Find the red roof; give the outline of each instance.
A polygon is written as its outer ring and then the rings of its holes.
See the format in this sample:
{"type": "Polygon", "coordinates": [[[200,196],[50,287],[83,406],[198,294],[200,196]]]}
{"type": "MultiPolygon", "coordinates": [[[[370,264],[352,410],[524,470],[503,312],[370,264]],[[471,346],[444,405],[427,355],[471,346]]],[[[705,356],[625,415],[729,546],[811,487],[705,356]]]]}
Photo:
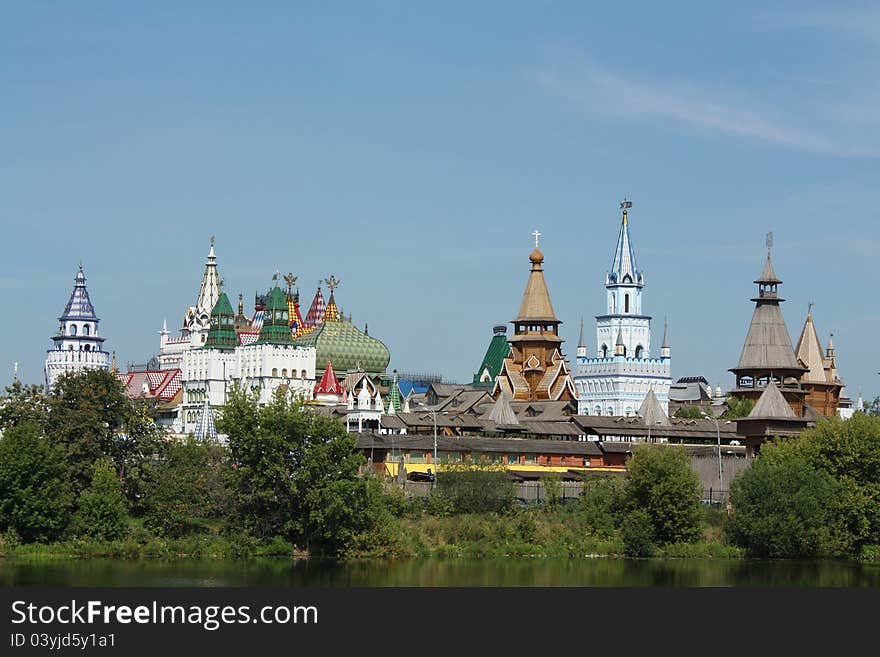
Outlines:
{"type": "Polygon", "coordinates": [[[310,308],[305,319],[305,327],[314,327],[323,322],[326,310],[326,306],[322,292],[319,286],[310,308]]]}
{"type": "Polygon", "coordinates": [[[314,389],[314,394],[327,394],[344,395],[344,388],[338,380],[332,367],[332,363],[328,361],[327,366],[321,379],[314,389]]]}
{"type": "Polygon", "coordinates": [[[175,397],[182,387],[181,378],[182,371],[176,367],[175,369],[122,373],[118,374],[119,380],[123,385],[128,396],[134,398],[143,396],[152,399],[158,399],[164,402],[170,401],[175,397]]]}

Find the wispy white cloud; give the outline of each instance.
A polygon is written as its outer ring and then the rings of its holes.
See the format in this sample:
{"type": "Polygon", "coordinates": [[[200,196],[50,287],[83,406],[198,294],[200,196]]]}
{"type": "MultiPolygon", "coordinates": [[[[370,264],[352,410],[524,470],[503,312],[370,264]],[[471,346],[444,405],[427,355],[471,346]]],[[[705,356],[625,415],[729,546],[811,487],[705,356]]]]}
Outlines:
{"type": "Polygon", "coordinates": [[[862,135],[853,135],[832,125],[844,111],[865,121],[877,114],[870,104],[814,103],[811,98],[791,102],[792,107],[763,103],[742,92],[693,83],[643,79],[614,72],[586,59],[575,70],[568,64],[564,67],[545,68],[533,73],[534,80],[543,88],[588,113],[633,120],[655,120],[671,122],[697,129],[750,138],[785,147],[824,155],[852,157],[877,157],[880,153],[880,146],[875,138],[864,139],[862,135]],[[795,123],[793,116],[802,119],[802,124],[795,123]],[[818,127],[803,127],[810,121],[818,127]]]}

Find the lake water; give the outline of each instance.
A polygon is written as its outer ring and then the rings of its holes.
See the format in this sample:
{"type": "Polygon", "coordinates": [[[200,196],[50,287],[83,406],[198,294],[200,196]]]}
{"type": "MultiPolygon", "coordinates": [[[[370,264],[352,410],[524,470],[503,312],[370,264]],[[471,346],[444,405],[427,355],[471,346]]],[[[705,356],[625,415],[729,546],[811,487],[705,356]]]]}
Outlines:
{"type": "Polygon", "coordinates": [[[125,561],[106,559],[82,559],[36,560],[12,558],[0,560],[0,587],[19,586],[140,586],[185,587],[256,586],[283,587],[496,586],[687,587],[880,587],[880,564],[827,561],[777,561],[678,559],[645,559],[589,558],[574,560],[533,559],[488,560],[420,559],[384,562],[370,561],[342,563],[325,560],[286,560],[282,559],[162,561],[156,560],[125,561]]]}

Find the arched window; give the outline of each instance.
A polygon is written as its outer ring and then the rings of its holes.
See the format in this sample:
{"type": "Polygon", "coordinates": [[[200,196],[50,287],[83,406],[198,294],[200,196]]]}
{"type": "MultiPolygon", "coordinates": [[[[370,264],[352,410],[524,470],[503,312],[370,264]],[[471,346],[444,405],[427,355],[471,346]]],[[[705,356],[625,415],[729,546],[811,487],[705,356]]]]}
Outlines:
{"type": "Polygon", "coordinates": [[[77,328],[75,324],[71,324],[69,328],[70,328],[70,335],[72,336],[76,336],[77,334],[77,328]]]}
{"type": "Polygon", "coordinates": [[[90,334],[90,327],[88,324],[84,324],[83,329],[83,335],[85,336],[89,336],[90,334]]]}
{"type": "Polygon", "coordinates": [[[624,313],[629,313],[630,311],[630,296],[629,294],[625,294],[624,301],[624,313]]]}
{"type": "Polygon", "coordinates": [[[602,356],[602,358],[607,358],[608,356],[608,348],[606,344],[603,344],[601,348],[602,356]]]}
{"type": "Polygon", "coordinates": [[[288,372],[286,368],[283,368],[282,371],[282,376],[283,378],[287,378],[288,374],[288,372]]]}
{"type": "Polygon", "coordinates": [[[635,353],[635,358],[638,359],[642,359],[643,349],[642,345],[638,345],[636,348],[635,353]]]}
{"type": "Polygon", "coordinates": [[[304,379],[307,377],[306,369],[305,371],[304,368],[301,372],[301,378],[304,379]]]}
{"type": "Polygon", "coordinates": [[[84,348],[85,351],[90,351],[90,345],[88,344],[86,344],[84,348]]]}
{"type": "Polygon", "coordinates": [[[272,368],[272,377],[277,377],[278,375],[278,369],[276,368],[272,368]]]}
{"type": "Polygon", "coordinates": [[[616,294],[612,292],[611,297],[611,314],[615,314],[616,310],[616,294]]]}

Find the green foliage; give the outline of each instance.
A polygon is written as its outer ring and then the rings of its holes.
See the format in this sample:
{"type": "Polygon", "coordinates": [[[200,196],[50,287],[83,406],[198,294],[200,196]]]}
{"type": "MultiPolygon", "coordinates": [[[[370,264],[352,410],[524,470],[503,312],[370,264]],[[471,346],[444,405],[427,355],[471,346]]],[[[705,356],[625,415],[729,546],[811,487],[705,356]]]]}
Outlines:
{"type": "Polygon", "coordinates": [[[833,528],[836,503],[839,487],[829,474],[817,469],[800,457],[766,458],[765,453],[774,451],[770,448],[763,453],[750,468],[736,477],[731,485],[731,502],[735,511],[727,527],[728,534],[733,542],[755,556],[784,558],[826,556],[836,551],[833,528]]]}
{"type": "Polygon", "coordinates": [[[437,472],[435,496],[440,497],[443,503],[455,514],[503,512],[510,509],[514,499],[515,486],[503,468],[487,465],[464,465],[462,466],[448,466],[437,472]]]}
{"type": "Polygon", "coordinates": [[[78,507],[73,520],[74,531],[78,535],[105,541],[119,540],[126,532],[128,521],[127,505],[113,463],[108,458],[95,462],[91,484],[79,494],[78,507]]]}
{"type": "Polygon", "coordinates": [[[686,419],[698,419],[703,417],[703,410],[697,406],[689,405],[678,408],[674,414],[674,417],[686,419]]]}
{"type": "Polygon", "coordinates": [[[5,388],[5,394],[0,403],[0,431],[23,424],[32,424],[41,429],[45,425],[46,417],[46,406],[42,386],[30,385],[25,385],[16,379],[12,385],[5,388]]]}
{"type": "Polygon", "coordinates": [[[0,532],[13,532],[24,542],[41,542],[55,540],[61,536],[68,526],[72,497],[62,451],[41,435],[39,427],[32,423],[19,423],[5,430],[0,441],[0,532]]]}
{"type": "Polygon", "coordinates": [[[629,477],[624,492],[624,506],[628,516],[637,511],[645,511],[653,528],[653,541],[660,545],[694,540],[700,536],[700,506],[701,486],[698,476],[691,466],[691,459],[682,448],[664,445],[638,445],[628,464],[629,477]]]}
{"type": "Polygon", "coordinates": [[[727,401],[727,407],[725,411],[720,417],[724,419],[735,419],[747,417],[754,407],[754,400],[743,398],[730,397],[727,401]]]}
{"type": "Polygon", "coordinates": [[[148,467],[145,473],[144,495],[140,506],[144,509],[144,524],[147,529],[160,536],[180,537],[193,528],[193,518],[219,517],[231,509],[229,482],[231,474],[225,449],[219,444],[199,442],[190,438],[182,442],[171,443],[163,452],[162,458],[148,467]]]}
{"type": "Polygon", "coordinates": [[[556,508],[561,504],[563,485],[561,477],[556,472],[552,472],[542,478],[542,482],[546,495],[546,502],[550,508],[556,508]]]}
{"type": "Polygon", "coordinates": [[[598,476],[585,479],[583,491],[579,501],[581,512],[585,520],[596,534],[607,537],[613,535],[624,502],[623,497],[624,483],[619,477],[611,476],[598,476]]]}
{"type": "Polygon", "coordinates": [[[625,554],[634,557],[649,557],[656,551],[654,521],[648,511],[644,509],[636,509],[628,513],[622,523],[621,531],[625,554]]]}
{"type": "Polygon", "coordinates": [[[845,540],[851,544],[853,554],[857,553],[862,545],[880,543],[880,417],[859,414],[844,422],[838,418],[821,421],[814,427],[803,432],[797,441],[785,446],[786,450],[800,454],[816,467],[830,474],[841,486],[840,513],[845,533],[845,540]]]}
{"type": "Polygon", "coordinates": [[[46,422],[46,435],[64,449],[75,493],[89,486],[94,465],[101,458],[111,458],[122,481],[126,496],[133,500],[139,495],[143,465],[160,447],[160,433],[143,404],[135,404],[127,396],[117,377],[109,372],[97,369],[90,369],[77,372],[68,372],[58,378],[46,400],[48,411],[46,422]]]}
{"type": "Polygon", "coordinates": [[[334,554],[349,540],[366,529],[368,497],[367,482],[357,474],[364,457],[356,448],[355,436],[347,433],[341,422],[317,415],[303,406],[299,400],[290,400],[281,392],[266,406],[260,408],[255,397],[242,388],[234,387],[218,423],[218,429],[228,435],[233,468],[232,485],[235,496],[236,518],[248,532],[257,537],[281,535],[315,553],[334,554]]]}

